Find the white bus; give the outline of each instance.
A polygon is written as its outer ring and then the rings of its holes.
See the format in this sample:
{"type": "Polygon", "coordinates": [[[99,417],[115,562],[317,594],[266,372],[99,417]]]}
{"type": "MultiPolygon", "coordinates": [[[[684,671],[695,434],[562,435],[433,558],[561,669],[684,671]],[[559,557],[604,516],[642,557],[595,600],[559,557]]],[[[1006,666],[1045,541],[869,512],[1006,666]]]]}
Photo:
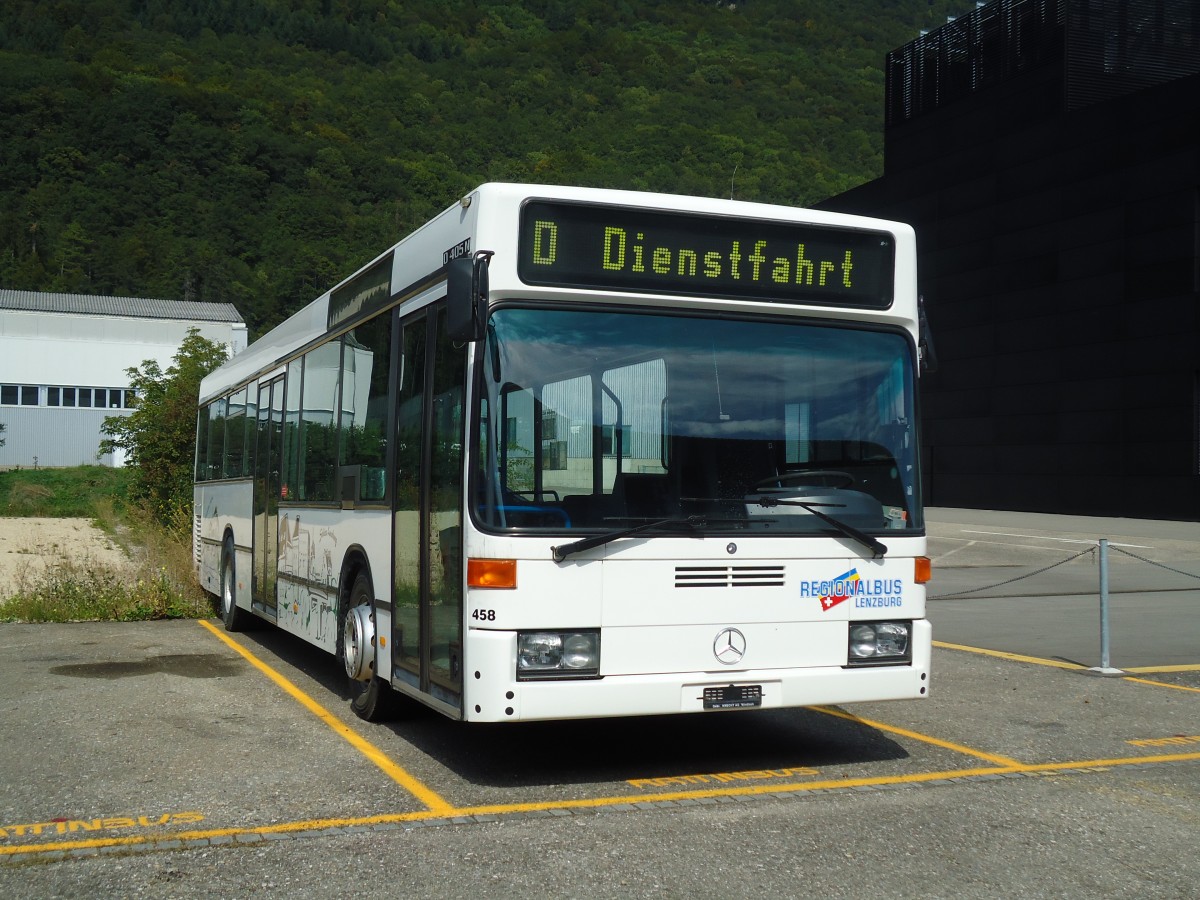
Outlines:
{"type": "Polygon", "coordinates": [[[463,721],[491,722],[786,707],[924,697],[929,689],[931,638],[924,601],[929,574],[917,452],[917,383],[921,342],[913,230],[894,222],[754,203],[568,187],[486,183],[205,377],[201,387],[195,483],[195,545],[199,582],[217,597],[227,629],[259,617],[338,656],[350,679],[353,711],[367,720],[386,716],[398,691],[463,721]]]}

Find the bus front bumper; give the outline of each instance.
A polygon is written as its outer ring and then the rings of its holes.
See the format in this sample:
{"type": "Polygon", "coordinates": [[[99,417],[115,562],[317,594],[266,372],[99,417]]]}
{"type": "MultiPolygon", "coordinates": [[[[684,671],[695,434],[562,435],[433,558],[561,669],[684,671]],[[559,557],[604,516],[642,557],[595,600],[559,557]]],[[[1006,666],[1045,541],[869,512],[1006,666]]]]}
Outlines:
{"type": "Polygon", "coordinates": [[[521,721],[735,711],[925,698],[930,690],[931,630],[927,619],[913,622],[912,659],[909,664],[854,667],[832,666],[620,675],[574,680],[516,681],[512,633],[500,631],[476,636],[475,650],[479,651],[465,674],[464,720],[482,722],[521,721]]]}

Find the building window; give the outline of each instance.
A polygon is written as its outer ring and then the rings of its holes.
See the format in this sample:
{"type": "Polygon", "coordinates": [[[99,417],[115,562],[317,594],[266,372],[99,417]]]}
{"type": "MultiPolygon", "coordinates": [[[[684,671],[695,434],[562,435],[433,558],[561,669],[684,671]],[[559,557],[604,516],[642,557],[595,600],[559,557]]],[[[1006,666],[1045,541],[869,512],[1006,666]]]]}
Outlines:
{"type": "MultiPolygon", "coordinates": [[[[52,407],[67,407],[121,409],[133,409],[136,405],[136,391],[118,388],[92,388],[52,386],[46,388],[46,405],[52,407]]],[[[36,400],[32,404],[26,401],[27,395],[35,398],[38,388],[25,386],[20,393],[21,405],[36,405],[36,400]]]]}
{"type": "Polygon", "coordinates": [[[39,406],[39,388],[35,385],[25,385],[3,384],[0,388],[0,405],[15,406],[39,406]]]}
{"type": "Polygon", "coordinates": [[[603,456],[608,457],[616,457],[618,453],[618,446],[617,435],[620,435],[619,446],[621,457],[628,457],[631,449],[630,432],[628,428],[615,425],[603,425],[601,435],[603,456]]]}

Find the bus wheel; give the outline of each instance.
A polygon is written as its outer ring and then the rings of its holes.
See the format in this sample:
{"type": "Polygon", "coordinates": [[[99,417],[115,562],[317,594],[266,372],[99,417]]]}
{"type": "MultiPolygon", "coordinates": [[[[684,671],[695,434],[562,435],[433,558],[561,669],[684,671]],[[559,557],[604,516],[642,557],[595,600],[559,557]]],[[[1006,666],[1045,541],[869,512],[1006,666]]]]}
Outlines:
{"type": "Polygon", "coordinates": [[[220,610],[225,629],[230,632],[240,631],[244,629],[249,615],[236,605],[235,592],[236,579],[234,551],[231,542],[226,542],[222,555],[221,568],[220,599],[220,610]]]}
{"type": "Polygon", "coordinates": [[[395,695],[389,685],[376,675],[376,650],[377,642],[372,582],[368,573],[364,571],[357,575],[352,587],[347,608],[341,620],[338,653],[348,676],[348,688],[352,711],[362,719],[373,722],[385,720],[395,714],[395,695]]]}

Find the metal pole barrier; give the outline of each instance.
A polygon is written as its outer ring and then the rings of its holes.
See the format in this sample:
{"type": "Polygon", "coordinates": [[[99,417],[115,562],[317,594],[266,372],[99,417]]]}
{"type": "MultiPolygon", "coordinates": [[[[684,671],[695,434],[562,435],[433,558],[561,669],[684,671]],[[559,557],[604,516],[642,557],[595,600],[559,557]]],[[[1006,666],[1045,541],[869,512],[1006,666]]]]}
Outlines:
{"type": "Polygon", "coordinates": [[[1108,550],[1108,542],[1107,538],[1100,538],[1099,543],[1099,572],[1100,618],[1101,666],[1091,668],[1088,672],[1104,675],[1125,675],[1122,670],[1112,667],[1110,663],[1109,593],[1108,550]]]}
{"type": "Polygon", "coordinates": [[[1101,669],[1110,669],[1109,595],[1108,570],[1108,541],[1105,537],[1099,540],[1099,577],[1100,599],[1101,629],[1101,669]]]}

